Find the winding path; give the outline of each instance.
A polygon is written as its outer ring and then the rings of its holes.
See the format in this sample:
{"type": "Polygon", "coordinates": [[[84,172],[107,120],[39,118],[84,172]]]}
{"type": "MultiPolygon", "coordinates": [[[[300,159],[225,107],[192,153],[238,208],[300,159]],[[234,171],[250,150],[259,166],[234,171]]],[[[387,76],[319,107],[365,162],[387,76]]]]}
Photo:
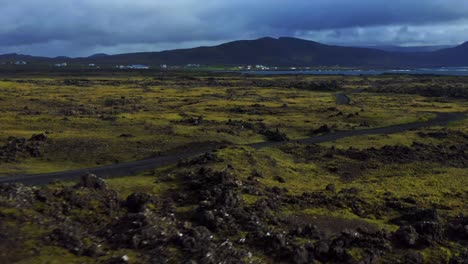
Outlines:
{"type": "MultiPolygon", "coordinates": [[[[78,178],[87,173],[92,173],[104,178],[115,177],[119,177],[137,174],[143,171],[153,169],[177,162],[182,159],[202,154],[206,152],[214,149],[214,147],[208,147],[195,149],[179,154],[155,157],[132,162],[113,164],[99,167],[58,172],[28,175],[17,175],[0,177],[0,184],[5,183],[20,183],[28,185],[43,185],[55,180],[73,180],[78,178]]],[[[358,135],[385,134],[396,133],[418,128],[441,125],[445,125],[450,122],[461,120],[466,117],[464,113],[437,113],[436,117],[427,121],[396,125],[378,128],[360,130],[342,131],[303,139],[295,141],[301,143],[320,143],[358,135]]],[[[262,142],[246,145],[257,149],[267,147],[275,147],[288,142],[262,142]]]]}

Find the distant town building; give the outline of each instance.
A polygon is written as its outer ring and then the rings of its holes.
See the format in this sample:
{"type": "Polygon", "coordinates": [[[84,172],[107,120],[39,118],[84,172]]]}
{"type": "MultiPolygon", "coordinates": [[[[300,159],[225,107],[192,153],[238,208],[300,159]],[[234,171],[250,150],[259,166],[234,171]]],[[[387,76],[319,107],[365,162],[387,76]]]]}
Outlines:
{"type": "Polygon", "coordinates": [[[161,63],[160,68],[165,69],[169,68],[168,67],[166,64],[162,64],[161,63]]]}
{"type": "Polygon", "coordinates": [[[22,61],[16,61],[15,64],[18,65],[26,65],[27,63],[27,62],[20,60],[22,61]]]}
{"type": "Polygon", "coordinates": [[[61,63],[58,63],[53,66],[60,67],[66,67],[69,65],[65,62],[61,63]]]}
{"type": "Polygon", "coordinates": [[[266,66],[262,65],[257,65],[254,67],[258,70],[269,70],[270,68],[266,66]]]}
{"type": "Polygon", "coordinates": [[[149,69],[150,67],[146,65],[142,65],[136,64],[138,65],[119,65],[115,66],[116,68],[123,69],[149,69]]]}
{"type": "Polygon", "coordinates": [[[146,65],[142,65],[139,64],[135,65],[131,65],[130,68],[133,69],[149,69],[150,67],[146,65]]]}
{"type": "Polygon", "coordinates": [[[91,67],[95,67],[97,66],[93,63],[91,63],[87,66],[91,67]]]}

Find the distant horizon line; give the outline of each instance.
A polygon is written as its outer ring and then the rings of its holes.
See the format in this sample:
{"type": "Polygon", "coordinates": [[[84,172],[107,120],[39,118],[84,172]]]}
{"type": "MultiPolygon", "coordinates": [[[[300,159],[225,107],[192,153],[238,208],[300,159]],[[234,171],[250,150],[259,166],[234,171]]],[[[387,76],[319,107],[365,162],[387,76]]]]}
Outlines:
{"type": "Polygon", "coordinates": [[[0,54],[0,56],[4,56],[13,55],[23,56],[40,57],[53,59],[58,58],[78,59],[79,58],[89,58],[95,56],[111,56],[124,54],[147,53],[153,53],[169,51],[191,49],[199,48],[204,47],[214,47],[225,44],[234,42],[243,41],[252,41],[264,39],[273,39],[278,40],[284,38],[296,39],[301,40],[309,41],[331,46],[351,47],[360,48],[367,48],[380,49],[384,51],[393,52],[389,50],[385,50],[381,48],[399,48],[403,49],[420,48],[437,48],[435,47],[447,48],[454,47],[468,43],[468,41],[457,44],[449,44],[415,45],[407,46],[395,44],[357,44],[335,43],[327,43],[309,39],[288,36],[274,37],[264,36],[266,37],[261,37],[249,39],[241,39],[228,41],[213,45],[201,45],[190,47],[180,48],[174,47],[176,48],[158,50],[140,51],[135,51],[112,53],[100,52],[85,56],[74,56],[60,55],[56,56],[44,55],[35,55],[26,53],[16,52],[4,53],[0,54]]]}

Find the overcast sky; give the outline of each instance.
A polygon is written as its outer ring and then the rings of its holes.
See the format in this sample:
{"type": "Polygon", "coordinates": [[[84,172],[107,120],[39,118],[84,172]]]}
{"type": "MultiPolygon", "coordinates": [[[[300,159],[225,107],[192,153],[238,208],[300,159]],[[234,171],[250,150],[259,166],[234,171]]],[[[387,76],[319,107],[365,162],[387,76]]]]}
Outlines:
{"type": "Polygon", "coordinates": [[[298,37],[330,44],[353,45],[365,45],[388,44],[409,46],[422,45],[460,44],[468,40],[468,0],[249,0],[0,0],[0,54],[13,52],[26,54],[52,56],[64,55],[71,56],[86,56],[96,53],[106,53],[110,54],[141,51],[150,51],[218,44],[228,41],[242,39],[252,39],[267,36],[275,37],[284,36],[298,37]]]}

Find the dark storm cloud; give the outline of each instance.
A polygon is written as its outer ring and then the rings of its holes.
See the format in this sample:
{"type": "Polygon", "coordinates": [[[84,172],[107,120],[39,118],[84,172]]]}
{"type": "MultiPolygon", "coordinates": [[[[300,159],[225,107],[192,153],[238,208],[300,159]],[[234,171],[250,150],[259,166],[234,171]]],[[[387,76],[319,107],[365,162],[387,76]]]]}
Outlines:
{"type": "MultiPolygon", "coordinates": [[[[407,23],[410,24],[421,24],[451,21],[468,17],[468,2],[461,0],[404,0],[406,1],[398,0],[394,1],[384,0],[353,0],[285,1],[272,0],[274,1],[258,1],[244,5],[243,17],[253,24],[261,23],[272,28],[282,28],[290,30],[313,30],[337,28],[344,28],[358,26],[372,26],[407,23]]],[[[228,9],[239,10],[239,5],[235,4],[231,4],[225,7],[228,9]]]]}
{"type": "Polygon", "coordinates": [[[10,51],[50,55],[66,54],[71,55],[86,55],[93,52],[121,52],[141,50],[154,50],[175,47],[184,47],[200,44],[208,45],[241,38],[252,38],[266,36],[294,36],[335,43],[372,43],[379,42],[391,44],[458,42],[462,41],[460,33],[466,33],[468,16],[468,1],[462,0],[317,0],[297,0],[293,1],[277,0],[239,0],[235,1],[215,0],[132,0],[41,0],[0,0],[0,53],[10,51]]]}

